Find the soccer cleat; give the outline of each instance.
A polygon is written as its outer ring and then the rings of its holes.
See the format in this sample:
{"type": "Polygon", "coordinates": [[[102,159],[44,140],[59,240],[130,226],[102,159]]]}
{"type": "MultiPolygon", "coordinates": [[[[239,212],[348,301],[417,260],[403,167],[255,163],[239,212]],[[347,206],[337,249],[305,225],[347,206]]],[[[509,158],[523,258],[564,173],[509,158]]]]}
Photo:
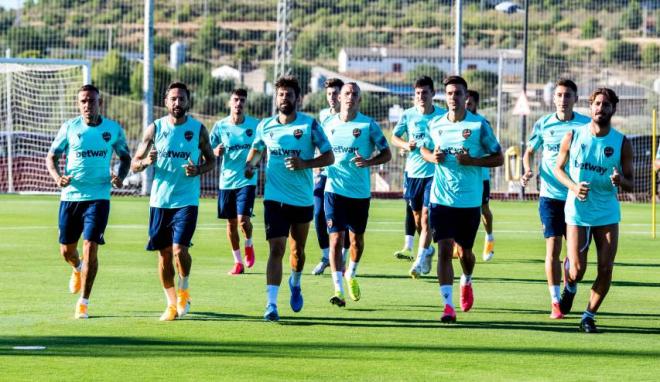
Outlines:
{"type": "Polygon", "coordinates": [[[76,304],[76,308],[74,318],[77,319],[85,319],[89,318],[88,313],[88,305],[79,302],[76,304]]]}
{"type": "Polygon", "coordinates": [[[404,248],[400,250],[395,252],[394,251],[394,256],[396,259],[412,261],[414,260],[414,257],[412,253],[412,249],[404,248]]]}
{"type": "Polygon", "coordinates": [[[239,275],[244,273],[244,267],[242,263],[235,263],[233,268],[227,273],[230,275],[239,275]]]}
{"type": "Polygon", "coordinates": [[[290,302],[291,309],[295,312],[300,312],[303,307],[303,303],[304,303],[302,294],[300,286],[292,286],[292,278],[290,275],[289,280],[289,285],[291,293],[290,302]]]}
{"type": "Polygon", "coordinates": [[[450,305],[446,304],[442,315],[441,318],[441,322],[446,323],[455,323],[456,321],[456,314],[454,308],[450,305]]]}
{"type": "Polygon", "coordinates": [[[471,308],[473,304],[474,300],[473,289],[471,284],[469,284],[460,286],[460,296],[461,310],[464,312],[468,312],[471,308]]]}
{"type": "Polygon", "coordinates": [[[330,265],[329,260],[325,258],[321,258],[321,260],[312,271],[312,275],[322,275],[327,267],[330,265]]]}
{"type": "Polygon", "coordinates": [[[248,268],[252,268],[254,264],[255,260],[254,246],[252,246],[247,247],[246,245],[245,250],[245,254],[246,264],[248,268]]]}
{"type": "Polygon", "coordinates": [[[595,324],[595,320],[592,318],[588,317],[581,319],[580,326],[580,331],[586,333],[599,333],[599,331],[595,324]]]}
{"type": "Polygon", "coordinates": [[[342,292],[336,291],[335,290],[335,294],[329,301],[330,303],[339,307],[345,307],[346,304],[344,295],[342,292]]]}
{"type": "Polygon", "coordinates": [[[425,252],[423,257],[420,262],[420,267],[421,273],[425,275],[430,273],[432,266],[432,261],[435,250],[433,246],[430,246],[425,252]]]}
{"type": "Polygon", "coordinates": [[[564,314],[561,311],[559,303],[552,303],[550,318],[553,319],[560,319],[564,318],[564,314]]]}
{"type": "Polygon", "coordinates": [[[421,269],[419,262],[416,261],[412,266],[410,270],[409,269],[409,274],[413,279],[417,279],[420,278],[422,273],[420,267],[421,269]]]}
{"type": "Polygon", "coordinates": [[[278,307],[274,304],[268,304],[265,311],[264,316],[263,315],[265,321],[267,321],[274,322],[279,321],[279,316],[277,308],[278,307]]]}
{"type": "Polygon", "coordinates": [[[565,286],[562,292],[559,304],[559,306],[561,313],[565,315],[569,313],[570,313],[575,295],[575,293],[571,293],[565,286]]]}
{"type": "Polygon", "coordinates": [[[69,282],[69,291],[73,294],[79,293],[79,292],[81,288],[81,272],[77,271],[74,269],[72,272],[69,282]]]}
{"type": "Polygon", "coordinates": [[[184,290],[179,290],[177,293],[177,303],[176,308],[178,317],[183,317],[189,312],[191,303],[190,295],[187,288],[184,290]]]}
{"type": "Polygon", "coordinates": [[[176,305],[168,305],[166,309],[162,315],[160,317],[160,321],[172,321],[176,319],[177,317],[177,309],[176,305]]]}
{"type": "Polygon", "coordinates": [[[354,301],[359,301],[361,297],[361,293],[360,289],[359,284],[355,278],[351,278],[347,277],[346,279],[348,287],[348,291],[350,298],[354,301]]]}
{"type": "Polygon", "coordinates": [[[491,241],[486,240],[483,252],[482,257],[484,261],[489,261],[493,258],[494,254],[494,241],[495,240],[491,241]]]}

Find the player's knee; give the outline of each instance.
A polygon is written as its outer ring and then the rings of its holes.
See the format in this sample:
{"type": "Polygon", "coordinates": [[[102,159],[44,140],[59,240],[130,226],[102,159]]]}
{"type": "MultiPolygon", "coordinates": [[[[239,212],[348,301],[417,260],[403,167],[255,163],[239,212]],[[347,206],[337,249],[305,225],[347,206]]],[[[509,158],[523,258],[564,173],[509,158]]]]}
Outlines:
{"type": "Polygon", "coordinates": [[[601,276],[610,276],[610,278],[613,271],[613,265],[612,263],[608,263],[606,264],[599,264],[597,268],[597,274],[601,276]]]}
{"type": "Polygon", "coordinates": [[[572,279],[576,282],[578,282],[582,280],[586,271],[586,267],[585,267],[578,263],[574,265],[576,266],[572,266],[569,273],[572,279]]]}
{"type": "Polygon", "coordinates": [[[251,223],[249,217],[240,217],[238,221],[238,225],[240,226],[241,230],[246,231],[250,229],[251,227],[251,223]]]}

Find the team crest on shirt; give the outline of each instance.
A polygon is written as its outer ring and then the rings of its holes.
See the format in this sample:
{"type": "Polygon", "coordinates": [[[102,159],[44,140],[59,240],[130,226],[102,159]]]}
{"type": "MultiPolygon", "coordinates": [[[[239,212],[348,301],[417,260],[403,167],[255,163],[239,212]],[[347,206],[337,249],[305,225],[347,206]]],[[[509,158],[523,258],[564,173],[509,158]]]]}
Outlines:
{"type": "Polygon", "coordinates": [[[184,133],[184,137],[187,141],[191,141],[193,137],[193,132],[188,130],[184,133]]]}
{"type": "Polygon", "coordinates": [[[248,137],[252,137],[253,135],[253,130],[251,129],[247,129],[245,132],[245,133],[248,137]]]}
{"type": "Polygon", "coordinates": [[[614,151],[614,149],[612,147],[608,146],[604,148],[604,153],[607,158],[611,157],[613,155],[614,151]]]}
{"type": "Polygon", "coordinates": [[[111,138],[111,133],[107,132],[104,132],[102,135],[102,137],[105,142],[109,142],[111,138]]]}
{"type": "Polygon", "coordinates": [[[356,138],[358,138],[361,134],[361,130],[359,128],[355,128],[354,130],[353,128],[352,135],[356,138]]]}
{"type": "Polygon", "coordinates": [[[293,133],[293,135],[296,139],[300,139],[302,137],[303,133],[302,129],[295,129],[293,133]]]}
{"type": "Polygon", "coordinates": [[[462,135],[464,139],[468,139],[471,135],[472,134],[472,130],[469,129],[465,129],[462,131],[462,135]]]}

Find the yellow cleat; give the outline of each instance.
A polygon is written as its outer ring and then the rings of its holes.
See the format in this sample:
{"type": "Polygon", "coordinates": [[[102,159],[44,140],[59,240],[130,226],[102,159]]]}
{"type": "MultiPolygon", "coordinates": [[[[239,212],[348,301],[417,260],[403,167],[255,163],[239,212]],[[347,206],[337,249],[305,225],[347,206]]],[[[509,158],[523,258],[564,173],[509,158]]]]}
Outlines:
{"type": "Polygon", "coordinates": [[[172,321],[176,319],[177,317],[177,307],[174,305],[169,305],[166,309],[164,313],[160,316],[160,321],[172,321]]]}
{"type": "Polygon", "coordinates": [[[359,285],[356,279],[354,278],[346,278],[346,279],[348,286],[348,290],[350,298],[354,301],[359,301],[361,297],[361,294],[359,285]]]}
{"type": "Polygon", "coordinates": [[[190,295],[187,288],[184,290],[179,290],[177,293],[177,303],[176,308],[178,317],[182,317],[188,313],[190,309],[191,302],[190,295]]]}
{"type": "Polygon", "coordinates": [[[77,271],[74,269],[72,272],[69,282],[69,291],[73,294],[79,293],[79,292],[81,288],[81,272],[77,271]]]}
{"type": "Polygon", "coordinates": [[[74,317],[76,319],[85,319],[89,318],[88,313],[88,305],[78,302],[76,305],[76,309],[74,317]]]}
{"type": "Polygon", "coordinates": [[[489,261],[493,258],[494,254],[494,241],[495,240],[491,241],[486,240],[484,246],[482,257],[484,261],[489,261]]]}

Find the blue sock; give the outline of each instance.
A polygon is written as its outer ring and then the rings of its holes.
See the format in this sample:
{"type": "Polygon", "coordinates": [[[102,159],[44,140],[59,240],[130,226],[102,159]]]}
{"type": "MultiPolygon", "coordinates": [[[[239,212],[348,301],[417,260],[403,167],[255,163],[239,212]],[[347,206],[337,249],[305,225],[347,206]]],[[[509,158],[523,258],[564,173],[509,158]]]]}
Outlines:
{"type": "Polygon", "coordinates": [[[291,285],[295,287],[300,287],[301,281],[302,272],[297,272],[292,270],[291,275],[291,285]]]}
{"type": "Polygon", "coordinates": [[[567,284],[566,282],[565,287],[570,293],[575,294],[577,291],[577,283],[572,283],[574,284],[568,283],[567,284]]]}
{"type": "Polygon", "coordinates": [[[589,318],[594,319],[595,317],[595,313],[591,312],[587,310],[583,311],[582,320],[589,318]]]}

